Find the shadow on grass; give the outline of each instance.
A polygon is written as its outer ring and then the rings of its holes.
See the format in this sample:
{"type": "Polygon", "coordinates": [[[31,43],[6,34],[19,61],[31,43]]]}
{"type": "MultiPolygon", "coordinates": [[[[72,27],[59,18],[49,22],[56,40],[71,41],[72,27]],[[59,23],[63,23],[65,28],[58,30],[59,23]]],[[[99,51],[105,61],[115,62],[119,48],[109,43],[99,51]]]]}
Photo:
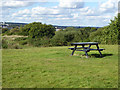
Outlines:
{"type": "Polygon", "coordinates": [[[101,54],[92,54],[89,56],[97,58],[102,58],[108,56],[112,56],[114,54],[102,54],[102,56],[99,55],[101,54]]]}

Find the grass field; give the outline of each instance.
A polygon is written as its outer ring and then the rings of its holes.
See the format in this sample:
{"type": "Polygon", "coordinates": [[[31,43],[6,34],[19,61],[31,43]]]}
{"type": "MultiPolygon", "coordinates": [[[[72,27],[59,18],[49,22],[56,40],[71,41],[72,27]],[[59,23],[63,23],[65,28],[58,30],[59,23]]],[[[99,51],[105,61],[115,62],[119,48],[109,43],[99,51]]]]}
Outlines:
{"type": "Polygon", "coordinates": [[[85,56],[81,56],[85,53],[81,52],[75,52],[75,56],[70,56],[71,52],[71,50],[67,49],[71,46],[63,47],[46,47],[38,48],[34,47],[22,49],[6,49],[2,50],[2,84],[3,88],[117,88],[118,86],[118,46],[116,45],[100,45],[101,48],[105,48],[107,50],[102,51],[103,57],[103,58],[98,57],[99,53],[96,51],[92,51],[88,53],[90,57],[91,58],[85,58],[85,56]]]}

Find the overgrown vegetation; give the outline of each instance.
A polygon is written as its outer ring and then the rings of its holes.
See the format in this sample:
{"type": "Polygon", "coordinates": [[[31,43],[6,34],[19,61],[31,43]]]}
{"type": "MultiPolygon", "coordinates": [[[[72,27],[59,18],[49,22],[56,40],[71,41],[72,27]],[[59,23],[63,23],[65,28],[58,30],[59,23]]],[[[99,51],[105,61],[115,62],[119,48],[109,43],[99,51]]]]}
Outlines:
{"type": "Polygon", "coordinates": [[[87,28],[82,28],[78,29],[71,27],[66,28],[65,30],[57,31],[55,35],[51,40],[52,45],[55,46],[61,46],[65,45],[63,46],[70,45],[71,42],[84,42],[82,41],[86,42],[84,41],[90,41],[88,37],[89,37],[90,30],[89,32],[85,29],[87,28]]]}
{"type": "MultiPolygon", "coordinates": [[[[100,28],[90,27],[80,28],[78,29],[73,27],[69,27],[64,30],[56,31],[55,33],[55,28],[51,25],[41,24],[43,23],[38,22],[34,22],[24,26],[25,27],[20,26],[20,27],[21,28],[17,27],[10,30],[6,29],[1,30],[3,31],[3,35],[21,35],[28,36],[27,40],[23,40],[21,39],[20,43],[23,45],[27,44],[31,46],[46,46],[44,47],[53,46],[65,46],[70,45],[71,42],[89,42],[87,41],[94,42],[99,42],[101,44],[118,44],[118,39],[120,38],[118,34],[119,34],[120,25],[119,20],[120,22],[120,14],[118,14],[118,16],[113,19],[115,20],[111,20],[111,23],[107,26],[100,28]]],[[[4,45],[4,42],[3,40],[3,44],[4,45]]],[[[3,48],[5,47],[3,46],[3,48]]]]}
{"type": "Polygon", "coordinates": [[[24,47],[22,46],[28,45],[28,38],[26,37],[16,37],[12,36],[14,37],[3,37],[2,40],[2,48],[5,49],[22,49],[24,47]]]}

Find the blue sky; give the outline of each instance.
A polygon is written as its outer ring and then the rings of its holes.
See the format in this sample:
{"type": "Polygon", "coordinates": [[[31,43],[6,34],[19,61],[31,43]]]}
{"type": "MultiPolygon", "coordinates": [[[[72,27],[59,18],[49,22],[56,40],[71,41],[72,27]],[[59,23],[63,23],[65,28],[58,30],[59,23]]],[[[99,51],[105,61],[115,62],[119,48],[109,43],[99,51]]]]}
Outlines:
{"type": "Polygon", "coordinates": [[[111,19],[114,19],[115,16],[117,16],[118,10],[118,1],[116,0],[3,0],[1,3],[2,10],[1,14],[2,16],[1,21],[12,22],[20,22],[27,23],[36,22],[40,22],[48,24],[58,25],[69,26],[95,26],[100,27],[105,26],[109,24],[111,19]]]}

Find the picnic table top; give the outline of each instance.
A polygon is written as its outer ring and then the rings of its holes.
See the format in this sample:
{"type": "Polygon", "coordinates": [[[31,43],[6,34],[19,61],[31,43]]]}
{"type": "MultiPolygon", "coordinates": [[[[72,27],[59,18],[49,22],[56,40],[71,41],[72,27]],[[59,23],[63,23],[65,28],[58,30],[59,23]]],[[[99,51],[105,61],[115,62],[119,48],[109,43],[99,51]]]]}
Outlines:
{"type": "Polygon", "coordinates": [[[97,45],[99,43],[97,42],[79,42],[75,43],[71,43],[71,45],[97,45]]]}

